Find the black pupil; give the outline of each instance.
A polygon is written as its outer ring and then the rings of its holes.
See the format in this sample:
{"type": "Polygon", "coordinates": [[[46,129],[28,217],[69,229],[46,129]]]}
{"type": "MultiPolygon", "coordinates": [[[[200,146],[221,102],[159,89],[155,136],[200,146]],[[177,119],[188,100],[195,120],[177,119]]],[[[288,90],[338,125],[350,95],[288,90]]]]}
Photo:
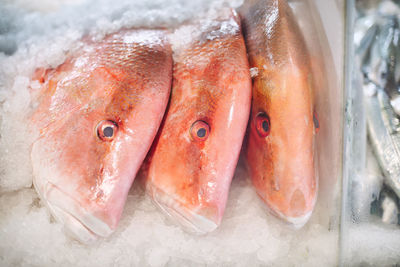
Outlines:
{"type": "Polygon", "coordinates": [[[105,127],[103,131],[104,136],[107,137],[112,137],[113,135],[114,130],[113,129],[112,127],[108,126],[109,127],[105,127]]]}
{"type": "Polygon", "coordinates": [[[313,119],[313,121],[316,129],[317,128],[318,130],[319,126],[319,122],[314,114],[313,119]]]}
{"type": "Polygon", "coordinates": [[[201,138],[205,137],[206,133],[206,129],[204,128],[200,128],[197,132],[197,136],[201,138]]]}
{"type": "Polygon", "coordinates": [[[267,120],[264,120],[262,123],[262,127],[265,132],[268,132],[269,130],[269,124],[267,120]]]}

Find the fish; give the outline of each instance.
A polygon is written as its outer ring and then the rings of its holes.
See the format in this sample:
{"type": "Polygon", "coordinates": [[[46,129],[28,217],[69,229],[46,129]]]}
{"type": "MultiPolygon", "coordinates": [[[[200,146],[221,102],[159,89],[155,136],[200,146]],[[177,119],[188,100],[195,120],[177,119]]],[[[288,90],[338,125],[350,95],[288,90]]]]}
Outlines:
{"type": "Polygon", "coordinates": [[[367,126],[369,139],[380,166],[384,175],[384,182],[389,185],[398,196],[400,196],[400,121],[390,103],[390,98],[383,89],[372,83],[368,83],[364,85],[367,126]]]}
{"type": "Polygon", "coordinates": [[[56,220],[60,222],[72,237],[84,243],[90,243],[109,236],[114,232],[120,219],[127,195],[138,170],[152,144],[162,120],[170,94],[172,78],[172,52],[165,30],[123,29],[98,40],[93,37],[84,37],[79,48],[67,55],[65,62],[54,68],[38,68],[31,81],[39,85],[32,94],[36,96],[34,102],[36,107],[30,119],[31,127],[39,134],[32,145],[31,154],[34,187],[56,220]]]}
{"type": "Polygon", "coordinates": [[[249,116],[251,99],[251,80],[245,45],[241,31],[240,20],[235,10],[223,9],[216,14],[212,14],[200,21],[180,26],[171,36],[174,64],[171,98],[164,120],[144,167],[144,183],[147,193],[158,207],[171,219],[180,225],[188,232],[198,234],[205,234],[214,230],[220,225],[227,201],[230,185],[236,166],[244,137],[249,116]]]}
{"type": "Polygon", "coordinates": [[[379,19],[375,17],[375,21],[365,33],[356,49],[356,55],[362,75],[362,79],[361,84],[364,95],[365,110],[369,140],[382,171],[384,175],[384,182],[400,197],[400,121],[398,115],[397,101],[400,100],[399,96],[398,85],[396,81],[396,72],[398,61],[400,55],[398,51],[399,45],[397,40],[400,36],[397,18],[390,16],[381,16],[379,19]]]}
{"type": "MultiPolygon", "coordinates": [[[[400,32],[399,23],[397,17],[393,16],[386,17],[374,17],[375,22],[363,33],[363,37],[357,47],[356,52],[357,56],[360,61],[361,71],[367,82],[375,83],[378,87],[383,88],[390,98],[391,104],[397,115],[400,115],[400,87],[399,83],[400,75],[400,61],[398,60],[400,56],[399,44],[400,32]]],[[[363,32],[360,28],[358,32],[363,32]]]]}
{"type": "Polygon", "coordinates": [[[315,84],[309,56],[303,37],[289,6],[284,0],[246,0],[239,10],[242,20],[243,29],[248,55],[250,67],[258,69],[258,75],[253,78],[252,95],[252,104],[247,136],[244,153],[249,175],[256,190],[270,212],[277,217],[296,228],[303,226],[309,219],[316,203],[318,187],[318,173],[316,168],[314,147],[315,143],[315,136],[320,127],[317,114],[315,110],[315,84]]]}
{"type": "Polygon", "coordinates": [[[400,86],[399,82],[400,68],[399,64],[400,54],[400,29],[398,20],[399,19],[395,16],[387,18],[386,22],[382,25],[379,33],[377,42],[377,46],[379,50],[379,55],[380,61],[378,73],[380,74],[378,81],[377,81],[389,96],[391,101],[390,101],[393,108],[397,115],[400,115],[400,86]]]}

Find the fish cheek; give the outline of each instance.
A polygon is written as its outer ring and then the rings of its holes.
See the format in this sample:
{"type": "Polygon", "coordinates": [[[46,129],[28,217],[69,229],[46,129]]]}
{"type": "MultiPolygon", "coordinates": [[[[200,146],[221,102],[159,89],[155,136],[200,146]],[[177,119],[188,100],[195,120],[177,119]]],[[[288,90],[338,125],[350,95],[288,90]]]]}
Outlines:
{"type": "Polygon", "coordinates": [[[271,133],[271,123],[269,117],[266,112],[258,112],[254,120],[253,125],[255,138],[257,139],[255,150],[256,150],[256,158],[257,177],[258,188],[262,189],[260,190],[259,194],[265,199],[272,193],[276,192],[277,187],[276,182],[274,178],[274,165],[276,160],[275,157],[278,156],[274,154],[273,136],[271,133]]]}
{"type": "Polygon", "coordinates": [[[63,151],[59,160],[59,168],[63,174],[67,176],[70,175],[69,182],[77,185],[77,189],[80,193],[75,192],[74,194],[80,196],[88,196],[79,199],[79,201],[87,201],[93,197],[93,189],[102,183],[103,178],[99,173],[105,156],[109,150],[109,145],[103,142],[99,143],[96,138],[83,138],[82,136],[90,136],[90,129],[83,130],[86,123],[81,121],[79,124],[82,128],[74,129],[72,124],[75,120],[71,120],[71,122],[64,125],[64,127],[55,132],[52,138],[56,143],[56,150],[63,151]],[[56,138],[60,138],[60,136],[64,136],[62,142],[56,141],[56,138]],[[82,137],[77,138],[78,133],[82,137]]]}
{"type": "MultiPolygon", "coordinates": [[[[197,198],[199,190],[199,180],[201,173],[201,149],[198,142],[192,140],[186,127],[179,130],[177,135],[173,135],[167,142],[163,142],[164,149],[163,150],[163,166],[160,166],[164,173],[168,175],[169,179],[160,181],[160,185],[162,183],[166,190],[173,194],[177,194],[181,202],[190,205],[196,206],[198,203],[198,198],[197,198]]],[[[160,154],[155,155],[159,158],[160,154]]],[[[159,178],[155,177],[156,181],[159,178]]]]}
{"type": "Polygon", "coordinates": [[[185,153],[184,151],[186,161],[185,172],[185,182],[182,183],[182,187],[181,189],[185,191],[186,199],[189,203],[195,206],[199,204],[204,194],[202,186],[205,186],[201,180],[204,175],[205,170],[203,164],[205,164],[203,156],[206,152],[203,150],[207,149],[207,143],[210,137],[212,130],[207,118],[195,121],[191,126],[188,135],[189,141],[185,146],[185,153]]]}

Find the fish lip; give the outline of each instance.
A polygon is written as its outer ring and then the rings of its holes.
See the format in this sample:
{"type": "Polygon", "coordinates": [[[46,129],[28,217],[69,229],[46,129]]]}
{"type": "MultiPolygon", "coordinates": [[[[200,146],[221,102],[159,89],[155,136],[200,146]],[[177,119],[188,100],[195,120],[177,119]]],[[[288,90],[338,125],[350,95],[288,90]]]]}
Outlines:
{"type": "Polygon", "coordinates": [[[51,213],[56,219],[58,222],[62,223],[66,231],[75,238],[84,244],[88,244],[93,243],[98,240],[99,236],[90,230],[78,219],[74,216],[68,212],[54,205],[47,201],[46,203],[51,213]]]}
{"type": "Polygon", "coordinates": [[[181,226],[186,232],[202,235],[204,235],[213,231],[220,225],[217,223],[188,209],[182,205],[180,201],[168,194],[164,191],[155,186],[148,183],[146,189],[151,198],[153,203],[170,218],[181,226]]]}
{"type": "Polygon", "coordinates": [[[283,213],[279,211],[279,209],[271,205],[271,203],[267,200],[262,197],[261,196],[261,200],[263,200],[264,204],[263,206],[266,207],[267,211],[287,224],[291,226],[295,229],[299,229],[301,228],[308,222],[310,218],[313,213],[316,201],[316,197],[314,200],[311,207],[312,207],[310,211],[301,216],[297,216],[295,217],[288,216],[283,213]]]}
{"type": "Polygon", "coordinates": [[[108,237],[114,230],[101,220],[90,213],[81,206],[77,201],[73,199],[61,190],[55,185],[50,182],[47,182],[43,192],[39,193],[40,197],[46,204],[54,218],[62,224],[67,231],[69,233],[76,239],[84,243],[91,243],[101,238],[108,237]]]}
{"type": "Polygon", "coordinates": [[[292,217],[285,215],[277,210],[274,210],[273,213],[278,217],[285,221],[285,222],[289,224],[296,229],[299,229],[303,227],[309,220],[313,212],[313,208],[312,210],[303,215],[299,217],[292,217]]]}

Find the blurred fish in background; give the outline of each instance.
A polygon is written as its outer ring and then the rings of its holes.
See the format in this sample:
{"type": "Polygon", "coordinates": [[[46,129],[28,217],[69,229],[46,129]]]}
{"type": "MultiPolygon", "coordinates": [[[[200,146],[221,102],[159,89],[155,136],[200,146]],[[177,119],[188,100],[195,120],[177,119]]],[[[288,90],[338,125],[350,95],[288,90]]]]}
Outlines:
{"type": "Polygon", "coordinates": [[[381,217],[382,222],[389,224],[398,224],[400,187],[400,64],[400,1],[386,1],[358,0],[356,6],[358,17],[355,24],[354,40],[356,59],[356,63],[360,69],[360,75],[365,97],[365,111],[368,133],[368,140],[379,167],[374,169],[368,165],[373,165],[373,155],[367,158],[367,173],[358,186],[362,188],[354,188],[354,196],[353,215],[362,218],[366,213],[381,217]]]}
{"type": "MultiPolygon", "coordinates": [[[[8,10],[5,8],[1,8],[0,6],[0,53],[2,52],[7,55],[11,55],[15,52],[17,48],[17,45],[13,37],[11,36],[17,32],[18,28],[16,21],[16,16],[10,15],[9,14],[8,10]]],[[[14,14],[16,13],[11,13],[14,14]]]]}

